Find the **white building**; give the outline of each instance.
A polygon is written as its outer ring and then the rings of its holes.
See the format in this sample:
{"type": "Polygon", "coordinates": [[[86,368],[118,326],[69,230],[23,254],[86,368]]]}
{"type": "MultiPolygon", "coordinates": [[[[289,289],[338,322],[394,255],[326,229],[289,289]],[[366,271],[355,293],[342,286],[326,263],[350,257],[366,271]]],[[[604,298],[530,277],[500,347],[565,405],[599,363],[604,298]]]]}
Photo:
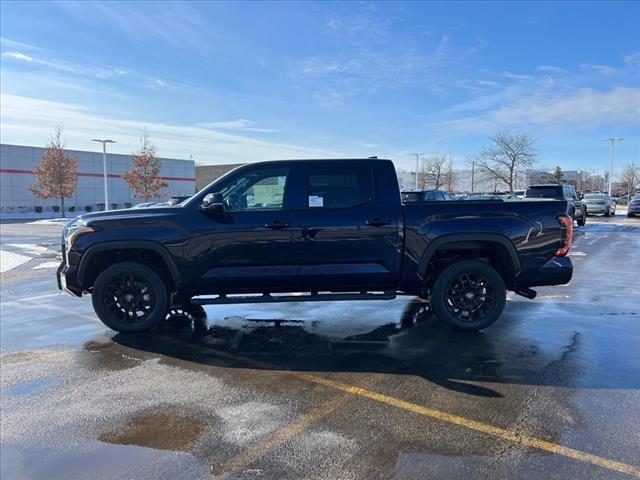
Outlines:
{"type": "MultiPolygon", "coordinates": [[[[0,207],[3,212],[13,212],[34,211],[34,207],[41,206],[44,211],[50,211],[52,206],[59,205],[59,198],[38,199],[27,188],[34,183],[33,168],[40,163],[46,148],[0,144],[0,207]]],[[[97,210],[99,204],[104,204],[104,189],[102,152],[92,152],[72,150],[66,150],[67,155],[76,157],[78,161],[76,190],[72,198],[65,199],[65,209],[72,207],[78,212],[90,207],[93,211],[97,210]]],[[[144,201],[134,198],[126,183],[121,176],[124,171],[131,169],[132,159],[131,155],[107,154],[108,185],[110,208],[123,208],[144,201]]],[[[195,180],[194,161],[161,158],[162,166],[160,174],[163,180],[168,184],[163,197],[191,195],[195,193],[195,180]]]]}

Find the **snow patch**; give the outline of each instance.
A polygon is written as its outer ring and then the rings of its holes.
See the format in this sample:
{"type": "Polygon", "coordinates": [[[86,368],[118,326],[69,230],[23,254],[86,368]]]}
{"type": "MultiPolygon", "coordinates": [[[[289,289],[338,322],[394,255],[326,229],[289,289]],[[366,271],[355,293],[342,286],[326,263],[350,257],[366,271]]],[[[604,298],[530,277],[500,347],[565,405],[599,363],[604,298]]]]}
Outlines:
{"type": "Polygon", "coordinates": [[[27,256],[4,250],[0,250],[0,273],[4,273],[13,269],[29,261],[32,257],[27,256]]]}
{"type": "Polygon", "coordinates": [[[33,268],[34,270],[41,269],[45,269],[56,268],[59,266],[59,262],[45,262],[38,265],[33,268]]]}

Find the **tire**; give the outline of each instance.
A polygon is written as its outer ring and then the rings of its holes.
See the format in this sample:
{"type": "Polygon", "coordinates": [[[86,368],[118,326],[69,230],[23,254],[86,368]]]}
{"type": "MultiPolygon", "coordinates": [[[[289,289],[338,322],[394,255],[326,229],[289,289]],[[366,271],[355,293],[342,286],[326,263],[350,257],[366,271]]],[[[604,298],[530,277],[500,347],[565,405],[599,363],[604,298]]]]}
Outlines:
{"type": "Polygon", "coordinates": [[[172,304],[172,305],[168,312],[168,319],[172,319],[170,318],[177,315],[182,315],[192,320],[197,319],[206,319],[207,315],[206,311],[202,305],[191,304],[189,300],[184,302],[176,303],[172,304]]]}
{"type": "Polygon", "coordinates": [[[610,215],[610,210],[607,210],[604,214],[605,217],[609,217],[610,215]]]}
{"type": "Polygon", "coordinates": [[[585,225],[586,223],[587,218],[587,214],[585,213],[584,213],[581,219],[577,220],[577,225],[581,227],[585,225]]]}
{"type": "Polygon", "coordinates": [[[492,267],[488,264],[477,260],[465,260],[453,264],[443,270],[438,276],[434,284],[431,294],[431,305],[437,317],[445,321],[454,329],[465,331],[476,331],[488,327],[498,319],[504,308],[506,301],[506,289],[501,275],[492,267]]]}
{"type": "Polygon", "coordinates": [[[169,295],[167,286],[158,273],[151,268],[143,264],[135,262],[119,262],[107,268],[97,277],[92,290],[92,302],[94,310],[99,318],[107,327],[120,332],[141,332],[150,330],[161,320],[165,318],[169,305],[169,295]]]}

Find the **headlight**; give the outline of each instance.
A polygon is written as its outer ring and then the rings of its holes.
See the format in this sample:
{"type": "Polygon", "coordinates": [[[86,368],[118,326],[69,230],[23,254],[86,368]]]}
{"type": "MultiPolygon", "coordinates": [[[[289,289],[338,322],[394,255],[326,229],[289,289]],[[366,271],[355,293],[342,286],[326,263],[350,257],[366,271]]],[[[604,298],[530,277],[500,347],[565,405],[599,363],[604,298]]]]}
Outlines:
{"type": "Polygon", "coordinates": [[[95,232],[95,230],[84,223],[80,221],[81,222],[71,222],[65,226],[63,232],[65,247],[66,251],[69,251],[78,237],[84,234],[91,233],[95,232]]]}

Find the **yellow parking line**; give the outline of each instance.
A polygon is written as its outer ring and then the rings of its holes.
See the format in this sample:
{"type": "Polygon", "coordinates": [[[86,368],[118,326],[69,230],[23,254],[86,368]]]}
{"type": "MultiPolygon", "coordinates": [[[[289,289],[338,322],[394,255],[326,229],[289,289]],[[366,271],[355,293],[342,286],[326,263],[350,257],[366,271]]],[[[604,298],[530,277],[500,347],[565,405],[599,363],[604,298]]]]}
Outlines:
{"type": "MultiPolygon", "coordinates": [[[[506,429],[409,402],[363,388],[335,381],[305,372],[287,371],[278,370],[275,366],[246,357],[206,346],[201,344],[196,345],[201,348],[218,356],[233,360],[237,362],[261,368],[278,371],[309,382],[322,385],[399,408],[408,411],[480,432],[509,441],[595,465],[611,470],[631,475],[640,478],[640,468],[634,466],[595,455],[529,436],[515,433],[506,429]]],[[[194,349],[194,344],[178,339],[163,336],[161,339],[194,349]]]]}
{"type": "Polygon", "coordinates": [[[252,463],[295,436],[309,426],[317,422],[335,410],[348,399],[348,396],[342,396],[331,399],[302,417],[280,429],[270,436],[253,447],[245,450],[230,460],[213,468],[213,475],[221,475],[226,472],[242,470],[252,463]]]}

